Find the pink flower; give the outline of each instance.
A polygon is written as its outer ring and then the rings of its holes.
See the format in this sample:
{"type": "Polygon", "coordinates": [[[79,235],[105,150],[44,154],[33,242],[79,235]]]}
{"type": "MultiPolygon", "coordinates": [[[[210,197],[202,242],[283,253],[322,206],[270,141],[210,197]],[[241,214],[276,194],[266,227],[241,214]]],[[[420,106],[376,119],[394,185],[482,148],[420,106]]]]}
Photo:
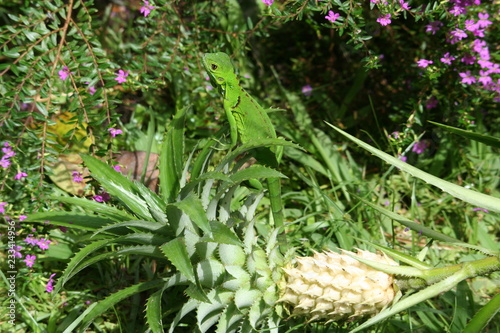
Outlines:
{"type": "Polygon", "coordinates": [[[463,62],[468,65],[470,65],[474,64],[474,63],[476,59],[475,57],[469,54],[467,54],[460,60],[463,62]]]}
{"type": "Polygon", "coordinates": [[[145,0],[143,1],[143,5],[140,9],[140,13],[142,13],[146,18],[151,12],[151,11],[155,9],[156,7],[153,6],[148,3],[150,2],[145,0]]]}
{"type": "Polygon", "coordinates": [[[414,144],[412,148],[412,151],[418,154],[419,154],[423,153],[428,146],[427,142],[423,141],[419,141],[414,144]]]}
{"type": "Polygon", "coordinates": [[[399,2],[401,6],[404,10],[410,10],[411,8],[408,3],[404,2],[404,0],[399,0],[399,2]]]}
{"type": "Polygon", "coordinates": [[[16,180],[20,180],[18,179],[24,178],[28,176],[28,174],[24,172],[21,172],[17,174],[14,176],[15,181],[16,180]]]}
{"type": "Polygon", "coordinates": [[[451,62],[455,60],[456,58],[452,56],[451,56],[449,52],[448,52],[443,55],[443,57],[439,60],[442,62],[446,64],[451,65],[451,62]]]}
{"type": "Polygon", "coordinates": [[[262,1],[265,5],[270,6],[274,3],[274,0],[262,0],[262,1]]]}
{"type": "Polygon", "coordinates": [[[483,28],[487,27],[492,24],[492,22],[488,20],[489,14],[487,13],[478,13],[478,15],[479,19],[477,23],[479,27],[483,28]]]}
{"type": "Polygon", "coordinates": [[[5,202],[0,202],[0,213],[5,213],[5,209],[4,207],[8,204],[5,202]]]}
{"type": "Polygon", "coordinates": [[[42,238],[38,240],[36,244],[41,250],[45,250],[49,249],[49,245],[51,242],[50,240],[43,238],[42,238]]]}
{"type": "Polygon", "coordinates": [[[109,128],[108,130],[110,133],[112,137],[117,137],[115,136],[123,133],[122,130],[113,128],[109,128]]]}
{"type": "Polygon", "coordinates": [[[118,77],[114,79],[119,83],[123,83],[127,81],[126,78],[129,75],[128,72],[124,71],[120,69],[118,72],[113,74],[118,76],[118,77]]]}
{"type": "Polygon", "coordinates": [[[115,166],[111,166],[116,170],[114,171],[120,172],[121,170],[121,165],[113,165],[115,166]]]}
{"type": "Polygon", "coordinates": [[[100,202],[106,202],[110,200],[110,194],[104,191],[99,195],[94,195],[93,198],[95,201],[100,202]]]}
{"type": "Polygon", "coordinates": [[[427,100],[426,104],[426,108],[429,109],[435,108],[438,104],[438,101],[436,97],[432,96],[431,98],[427,100]]]}
{"type": "Polygon", "coordinates": [[[433,21],[435,22],[430,22],[426,27],[426,32],[432,32],[433,36],[437,31],[439,31],[441,26],[444,24],[439,21],[433,21]]]}
{"type": "Polygon", "coordinates": [[[26,219],[28,217],[25,215],[20,215],[19,217],[19,221],[22,221],[26,219]]]}
{"type": "Polygon", "coordinates": [[[459,75],[462,79],[461,78],[461,83],[468,84],[470,85],[471,84],[476,82],[476,78],[473,76],[472,76],[470,71],[466,71],[465,73],[459,73],[459,75]]]}
{"type": "Polygon", "coordinates": [[[60,78],[60,79],[64,81],[65,80],[69,77],[70,72],[67,66],[64,66],[63,69],[58,72],[58,74],[60,78]]]}
{"type": "Polygon", "coordinates": [[[312,87],[310,85],[306,85],[304,86],[303,86],[301,90],[304,95],[306,96],[310,96],[312,93],[312,87]]]}
{"type": "Polygon", "coordinates": [[[18,258],[22,258],[22,255],[20,251],[22,250],[22,246],[17,246],[17,245],[13,247],[14,255],[14,257],[18,258]]]}
{"type": "Polygon", "coordinates": [[[327,16],[325,16],[325,20],[326,19],[333,23],[334,22],[340,17],[340,14],[338,13],[334,13],[334,12],[330,10],[331,11],[329,11],[327,16]]]}
{"type": "Polygon", "coordinates": [[[376,21],[383,26],[385,26],[389,25],[392,21],[390,20],[391,14],[387,14],[379,17],[376,21]]]}
{"type": "Polygon", "coordinates": [[[479,82],[486,86],[492,83],[493,83],[493,81],[491,77],[489,75],[487,71],[480,70],[479,72],[480,76],[478,80],[478,82],[479,82]]]}
{"type": "Polygon", "coordinates": [[[433,63],[434,62],[429,60],[423,59],[421,59],[417,61],[418,67],[426,68],[429,65],[433,63]]]}
{"type": "Polygon", "coordinates": [[[55,273],[54,273],[50,275],[49,280],[47,283],[46,288],[46,292],[50,292],[49,293],[53,291],[53,281],[54,283],[53,277],[57,274],[55,273]]]}
{"type": "Polygon", "coordinates": [[[26,255],[26,259],[22,260],[27,264],[25,265],[31,268],[33,266],[36,259],[36,256],[34,255],[26,255]]]}
{"type": "Polygon", "coordinates": [[[36,245],[36,244],[38,240],[36,238],[30,237],[33,235],[28,236],[25,240],[24,238],[24,242],[25,242],[29,245],[36,245]]]}
{"type": "Polygon", "coordinates": [[[82,173],[77,171],[72,171],[73,181],[79,183],[80,183],[84,180],[82,176],[82,173]]]}

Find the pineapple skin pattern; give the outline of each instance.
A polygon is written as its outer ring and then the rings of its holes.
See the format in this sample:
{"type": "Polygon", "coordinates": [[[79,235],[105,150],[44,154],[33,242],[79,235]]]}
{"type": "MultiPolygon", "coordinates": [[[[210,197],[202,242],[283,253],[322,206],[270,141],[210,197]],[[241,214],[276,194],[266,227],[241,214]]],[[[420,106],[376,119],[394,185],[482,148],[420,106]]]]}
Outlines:
{"type": "Polygon", "coordinates": [[[306,316],[310,322],[318,320],[329,322],[343,320],[356,320],[364,316],[373,315],[379,312],[391,303],[395,296],[393,276],[374,269],[355,259],[354,256],[390,265],[398,265],[396,262],[384,255],[375,254],[368,251],[358,250],[357,254],[342,249],[340,254],[331,251],[316,253],[311,257],[298,257],[283,268],[285,281],[284,292],[279,301],[291,306],[291,316],[306,316]]]}

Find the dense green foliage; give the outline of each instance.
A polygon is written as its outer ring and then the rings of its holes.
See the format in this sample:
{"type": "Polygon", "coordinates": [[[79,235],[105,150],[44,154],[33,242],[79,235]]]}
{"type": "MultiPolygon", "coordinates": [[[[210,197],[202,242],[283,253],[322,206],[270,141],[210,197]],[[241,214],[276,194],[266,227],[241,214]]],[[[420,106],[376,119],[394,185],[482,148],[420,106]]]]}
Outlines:
{"type": "MultiPolygon", "coordinates": [[[[274,1],[248,0],[116,2],[72,0],[12,1],[0,3],[0,208],[5,221],[1,230],[2,263],[14,241],[22,257],[16,258],[17,332],[54,332],[75,325],[93,325],[95,331],[145,331],[159,315],[168,330],[174,321],[178,331],[193,331],[198,318],[190,313],[181,321],[176,316],[190,298],[203,299],[192,271],[204,261],[190,261],[182,245],[189,229],[199,234],[195,242],[234,243],[245,234],[242,221],[254,223],[259,245],[247,241],[244,248],[266,249],[265,242],[273,243],[274,231],[268,222],[268,199],[242,185],[249,179],[282,176],[287,239],[303,256],[320,249],[374,248],[362,240],[395,248],[436,267],[498,255],[499,213],[449,191],[446,183],[415,179],[394,163],[390,166],[349,142],[325,121],[380,149],[442,180],[494,197],[499,197],[500,70],[498,1],[352,1],[332,0],[274,1]],[[257,142],[229,154],[222,148],[229,141],[220,94],[211,86],[200,59],[203,53],[219,51],[230,54],[246,89],[265,107],[284,109],[269,113],[279,135],[288,141],[279,172],[257,165],[239,171],[245,161],[236,155],[260,146],[284,144],[279,142],[257,142]],[[134,167],[116,157],[122,152],[146,152],[131,173],[136,179],[159,178],[159,185],[144,186],[121,179],[102,163],[134,167]],[[387,210],[430,229],[421,234],[415,226],[387,215],[387,210]],[[460,240],[461,244],[432,244],[445,239],[429,230],[460,240]],[[53,294],[43,290],[53,273],[58,284],[53,294]],[[155,314],[151,301],[172,305],[155,314]],[[159,160],[160,175],[149,171],[159,160]],[[188,280],[173,281],[180,270],[188,280]],[[88,306],[112,294],[108,301],[88,306]],[[33,266],[24,261],[34,254],[33,266]],[[148,221],[142,227],[130,221],[148,221]],[[147,298],[148,315],[142,313],[147,298]],[[216,229],[220,238],[209,238],[216,229]],[[168,255],[174,246],[178,256],[168,255]],[[25,239],[39,239],[30,245],[25,239]],[[91,316],[81,316],[88,308],[91,316]]],[[[460,332],[499,288],[499,272],[459,283],[456,288],[390,318],[373,329],[386,332],[460,332]]],[[[355,327],[356,323],[315,324],[296,318],[280,323],[283,331],[344,331],[355,327]]],[[[498,297],[485,307],[487,315],[498,311],[498,297]]],[[[1,311],[0,330],[12,328],[1,311]]],[[[1,277],[4,282],[10,268],[4,260],[1,277]]],[[[498,320],[489,324],[492,333],[499,327],[498,320]]]]}

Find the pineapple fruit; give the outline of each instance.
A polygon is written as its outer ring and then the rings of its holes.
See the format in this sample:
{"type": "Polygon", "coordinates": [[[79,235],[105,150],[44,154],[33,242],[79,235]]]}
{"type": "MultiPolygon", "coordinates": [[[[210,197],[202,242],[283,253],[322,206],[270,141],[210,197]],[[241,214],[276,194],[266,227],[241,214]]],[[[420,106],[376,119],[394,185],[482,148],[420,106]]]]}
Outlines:
{"type": "Polygon", "coordinates": [[[376,254],[366,251],[358,250],[357,254],[343,250],[341,254],[330,251],[321,253],[315,253],[313,257],[302,257],[296,258],[295,263],[290,263],[284,268],[286,285],[280,301],[289,304],[292,308],[292,315],[301,315],[309,317],[309,321],[320,320],[328,322],[345,319],[354,320],[362,316],[375,314],[391,303],[395,295],[393,284],[393,276],[374,269],[351,257],[356,256],[390,265],[398,264],[386,256],[376,254]]]}

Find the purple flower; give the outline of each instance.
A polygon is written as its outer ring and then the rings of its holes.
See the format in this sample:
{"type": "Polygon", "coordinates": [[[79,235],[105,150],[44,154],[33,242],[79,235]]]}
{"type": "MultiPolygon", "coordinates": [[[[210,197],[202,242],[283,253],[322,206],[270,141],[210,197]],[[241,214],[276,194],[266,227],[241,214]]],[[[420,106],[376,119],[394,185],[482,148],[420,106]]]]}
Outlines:
{"type": "Polygon", "coordinates": [[[11,162],[8,157],[7,159],[5,156],[0,159],[0,166],[4,168],[8,168],[11,164],[11,162]]]}
{"type": "Polygon", "coordinates": [[[488,72],[486,71],[480,70],[479,72],[480,76],[478,80],[478,82],[482,83],[485,87],[486,86],[493,83],[493,81],[491,77],[490,77],[488,72]]]}
{"type": "Polygon", "coordinates": [[[52,242],[49,240],[44,238],[40,238],[36,243],[36,244],[41,250],[45,250],[49,249],[49,244],[52,242]]]}
{"type": "Polygon", "coordinates": [[[410,10],[411,8],[408,3],[404,2],[404,0],[399,0],[400,5],[402,8],[402,9],[406,10],[410,10]]]}
{"type": "Polygon", "coordinates": [[[31,268],[33,266],[36,259],[36,256],[34,255],[26,255],[26,257],[23,261],[27,264],[25,265],[31,268]]]}
{"type": "Polygon", "coordinates": [[[426,108],[429,109],[435,108],[438,104],[438,101],[436,97],[432,96],[431,98],[427,100],[426,104],[426,108]]]}
{"type": "Polygon", "coordinates": [[[452,56],[451,56],[449,52],[448,52],[443,55],[443,57],[439,60],[442,62],[446,64],[451,65],[451,62],[455,60],[456,58],[452,56]]]}
{"type": "Polygon", "coordinates": [[[460,60],[463,62],[468,65],[471,65],[475,63],[476,59],[477,58],[469,54],[465,54],[467,55],[465,56],[460,60]]]}
{"type": "Polygon", "coordinates": [[[402,161],[406,163],[407,159],[407,157],[402,155],[399,155],[398,158],[402,161]]]}
{"type": "Polygon", "coordinates": [[[26,219],[28,217],[25,215],[20,215],[19,217],[19,221],[22,221],[26,219]]]}
{"type": "Polygon", "coordinates": [[[325,16],[325,20],[326,19],[333,23],[334,22],[340,17],[340,14],[338,13],[334,13],[334,12],[330,10],[331,11],[329,11],[327,16],[325,16]]]}
{"type": "Polygon", "coordinates": [[[310,96],[312,94],[312,90],[313,90],[311,86],[310,85],[306,85],[304,86],[303,86],[301,90],[304,95],[306,96],[310,96]]]}
{"type": "Polygon", "coordinates": [[[113,128],[109,128],[108,130],[110,133],[112,137],[117,137],[115,136],[123,133],[122,130],[113,128]]]}
{"type": "Polygon", "coordinates": [[[450,35],[453,37],[450,39],[450,43],[453,44],[467,37],[467,35],[463,30],[459,29],[456,29],[452,31],[451,30],[450,35]]]}
{"type": "Polygon", "coordinates": [[[38,240],[35,238],[31,237],[32,235],[28,236],[24,241],[25,242],[29,245],[36,245],[36,244],[38,240]]]}
{"type": "Polygon", "coordinates": [[[64,81],[65,80],[69,77],[70,72],[67,66],[64,66],[63,69],[58,72],[58,74],[60,78],[60,79],[64,81]]]}
{"type": "Polygon", "coordinates": [[[482,208],[473,208],[472,211],[481,211],[485,213],[489,213],[490,212],[486,209],[482,208]]]}
{"type": "Polygon", "coordinates": [[[431,22],[427,25],[426,26],[426,32],[432,32],[433,36],[437,31],[439,31],[441,26],[444,24],[439,21],[433,21],[435,22],[431,22]]]}
{"type": "Polygon", "coordinates": [[[414,152],[417,154],[422,154],[428,146],[427,142],[425,141],[419,141],[415,143],[412,148],[412,152],[414,152]]]}
{"type": "Polygon", "coordinates": [[[84,180],[82,176],[82,173],[77,171],[72,171],[73,181],[77,183],[81,183],[84,180]]]}
{"type": "Polygon", "coordinates": [[[121,170],[121,166],[119,165],[113,165],[115,166],[111,166],[116,170],[114,171],[120,172],[121,170]]]}
{"type": "Polygon", "coordinates": [[[274,0],[262,0],[262,1],[265,5],[270,6],[273,4],[274,0]]]}
{"type": "Polygon", "coordinates": [[[104,191],[99,195],[94,195],[93,198],[95,201],[100,202],[106,202],[110,200],[110,194],[104,191]]]}
{"type": "Polygon", "coordinates": [[[459,5],[455,5],[449,12],[455,16],[458,16],[466,13],[466,9],[463,7],[459,5]]]}
{"type": "Polygon", "coordinates": [[[428,67],[428,65],[433,63],[434,62],[429,60],[423,59],[421,59],[417,61],[418,67],[420,67],[424,68],[428,67]]]}
{"type": "Polygon", "coordinates": [[[22,246],[17,246],[17,245],[13,247],[14,255],[14,257],[18,258],[22,258],[22,255],[20,251],[22,250],[22,246]]]}
{"type": "Polygon", "coordinates": [[[94,95],[96,91],[96,88],[92,86],[88,88],[88,91],[90,95],[94,95]]]}
{"type": "Polygon", "coordinates": [[[470,85],[471,84],[476,82],[476,78],[473,76],[472,76],[470,71],[466,71],[465,73],[459,73],[459,75],[462,79],[461,78],[461,83],[468,84],[470,85]]]}
{"type": "Polygon", "coordinates": [[[489,14],[487,13],[478,13],[479,21],[478,19],[477,25],[481,28],[483,28],[487,27],[492,24],[492,22],[488,20],[489,14]]]}
{"type": "Polygon", "coordinates": [[[5,213],[5,209],[4,207],[8,204],[5,202],[0,202],[0,213],[3,213],[1,214],[5,213]]]}
{"type": "Polygon", "coordinates": [[[28,174],[24,172],[19,172],[21,173],[16,174],[14,177],[15,180],[19,180],[20,179],[28,176],[28,174]]]}
{"type": "Polygon", "coordinates": [[[54,282],[53,278],[56,274],[57,273],[52,273],[54,274],[51,274],[47,283],[46,288],[46,292],[52,292],[54,288],[53,287],[53,282],[54,282]]]}
{"type": "Polygon", "coordinates": [[[392,21],[390,20],[391,16],[391,14],[387,14],[379,17],[376,21],[383,26],[385,26],[389,25],[392,21]]]}
{"type": "Polygon", "coordinates": [[[114,75],[117,75],[117,78],[115,78],[116,81],[121,84],[127,81],[126,77],[129,75],[127,71],[124,71],[120,69],[118,72],[119,73],[114,73],[114,75]]]}
{"type": "Polygon", "coordinates": [[[146,18],[151,12],[151,11],[155,9],[155,7],[149,4],[149,1],[145,0],[143,1],[143,5],[140,9],[140,13],[142,13],[146,18]]]}

